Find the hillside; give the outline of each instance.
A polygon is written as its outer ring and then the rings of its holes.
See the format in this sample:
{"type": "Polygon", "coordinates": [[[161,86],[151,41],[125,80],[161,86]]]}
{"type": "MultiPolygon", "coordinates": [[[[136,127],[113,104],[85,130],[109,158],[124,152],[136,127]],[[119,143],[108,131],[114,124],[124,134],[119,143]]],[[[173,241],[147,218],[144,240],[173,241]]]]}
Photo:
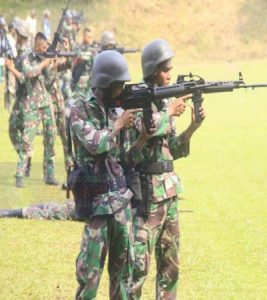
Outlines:
{"type": "MultiPolygon", "coordinates": [[[[266,55],[266,37],[264,33],[267,23],[266,19],[267,5],[264,0],[234,0],[230,2],[226,0],[217,1],[213,0],[193,1],[186,0],[180,1],[168,0],[164,1],[156,0],[152,1],[138,0],[131,1],[125,0],[81,0],[72,2],[70,8],[82,11],[87,18],[87,23],[94,28],[97,39],[102,31],[109,29],[115,31],[120,42],[130,46],[141,46],[156,37],[162,37],[168,40],[174,47],[179,58],[186,61],[196,61],[200,59],[207,61],[230,61],[235,59],[260,58],[266,55]]],[[[53,13],[52,20],[55,28],[62,8],[66,5],[66,1],[57,1],[56,5],[53,1],[29,1],[11,0],[0,4],[0,10],[7,18],[16,15],[25,17],[28,9],[35,7],[41,20],[43,9],[47,7],[53,13]]]]}

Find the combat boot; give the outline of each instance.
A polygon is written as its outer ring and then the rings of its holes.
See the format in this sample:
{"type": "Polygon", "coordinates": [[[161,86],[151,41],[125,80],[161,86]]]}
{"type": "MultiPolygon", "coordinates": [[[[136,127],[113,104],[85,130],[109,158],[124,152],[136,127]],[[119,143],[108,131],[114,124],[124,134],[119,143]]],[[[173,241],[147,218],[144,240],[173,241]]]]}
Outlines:
{"type": "Polygon", "coordinates": [[[17,188],[21,188],[24,187],[23,182],[23,181],[22,177],[16,177],[16,186],[17,188]]]}
{"type": "Polygon", "coordinates": [[[47,176],[45,182],[47,185],[51,185],[55,186],[59,184],[58,183],[56,179],[55,180],[54,176],[47,176]]]}
{"type": "Polygon", "coordinates": [[[31,156],[28,160],[27,165],[25,171],[25,177],[30,177],[31,165],[31,156]]]}
{"type": "Polygon", "coordinates": [[[0,209],[0,218],[22,218],[22,209],[0,209]]]}

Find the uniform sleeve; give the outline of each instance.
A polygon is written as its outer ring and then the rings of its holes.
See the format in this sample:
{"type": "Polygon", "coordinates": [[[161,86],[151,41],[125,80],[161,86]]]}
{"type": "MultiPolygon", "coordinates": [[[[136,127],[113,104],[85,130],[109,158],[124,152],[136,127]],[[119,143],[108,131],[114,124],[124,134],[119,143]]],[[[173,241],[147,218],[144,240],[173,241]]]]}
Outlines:
{"type": "Polygon", "coordinates": [[[72,132],[79,141],[86,149],[89,152],[93,155],[101,154],[102,153],[107,152],[116,147],[117,145],[116,141],[116,137],[111,129],[106,128],[104,129],[96,129],[93,123],[88,120],[89,119],[84,118],[84,112],[79,109],[76,105],[71,106],[70,119],[70,124],[72,132]]]}
{"type": "Polygon", "coordinates": [[[121,143],[121,162],[125,170],[128,170],[133,168],[144,159],[143,155],[142,150],[137,148],[135,143],[137,139],[138,131],[134,128],[130,128],[132,129],[125,130],[125,129],[121,131],[120,136],[121,142],[123,139],[123,143],[121,143]]]}
{"type": "Polygon", "coordinates": [[[168,137],[169,147],[174,160],[184,157],[188,156],[190,152],[190,142],[185,142],[185,137],[184,133],[177,135],[175,127],[175,119],[173,118],[172,117],[170,121],[171,125],[171,133],[168,137]]]}
{"type": "Polygon", "coordinates": [[[22,62],[22,71],[25,77],[28,78],[33,78],[37,77],[41,74],[42,70],[40,64],[36,65],[37,66],[32,66],[30,62],[28,57],[25,57],[22,62]]]}

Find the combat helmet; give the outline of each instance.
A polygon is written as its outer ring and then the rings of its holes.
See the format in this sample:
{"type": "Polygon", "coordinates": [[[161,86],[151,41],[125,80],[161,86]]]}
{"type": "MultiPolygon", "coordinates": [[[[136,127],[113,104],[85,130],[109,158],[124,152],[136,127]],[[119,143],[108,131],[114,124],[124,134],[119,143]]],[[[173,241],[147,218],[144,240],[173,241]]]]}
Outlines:
{"type": "Polygon", "coordinates": [[[145,46],[143,50],[141,59],[142,63],[143,78],[145,79],[150,76],[156,71],[156,67],[161,63],[172,58],[174,56],[174,52],[171,49],[168,43],[163,39],[156,39],[150,43],[145,46]]]}
{"type": "Polygon", "coordinates": [[[93,65],[92,74],[92,87],[97,88],[109,88],[110,84],[117,81],[122,82],[130,81],[131,79],[129,72],[128,67],[126,60],[123,55],[116,51],[112,50],[108,50],[103,52],[102,52],[95,57],[93,65]]]}
{"type": "Polygon", "coordinates": [[[108,47],[106,46],[111,45],[115,46],[117,42],[114,34],[112,31],[106,31],[102,34],[101,39],[101,41],[100,42],[102,47],[108,47]]]}
{"type": "Polygon", "coordinates": [[[19,35],[23,36],[25,38],[29,38],[30,36],[29,28],[28,27],[25,21],[22,20],[18,18],[15,18],[17,19],[13,21],[14,27],[17,31],[19,35]]]}

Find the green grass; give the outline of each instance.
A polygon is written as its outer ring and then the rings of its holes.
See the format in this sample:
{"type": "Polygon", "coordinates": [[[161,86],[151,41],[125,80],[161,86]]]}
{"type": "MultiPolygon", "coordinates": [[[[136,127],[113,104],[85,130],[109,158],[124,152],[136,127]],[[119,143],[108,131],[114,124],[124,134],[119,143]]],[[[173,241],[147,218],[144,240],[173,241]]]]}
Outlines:
{"type": "MultiPolygon", "coordinates": [[[[181,176],[185,188],[184,199],[180,203],[180,210],[193,210],[192,213],[180,212],[181,231],[181,276],[179,288],[179,299],[186,300],[204,299],[265,300],[267,296],[267,250],[266,228],[267,224],[267,204],[266,200],[267,190],[266,178],[267,174],[267,141],[266,137],[267,127],[267,89],[253,91],[237,91],[233,93],[206,96],[204,102],[207,112],[207,118],[200,129],[192,139],[190,156],[175,163],[177,173],[181,176]]],[[[75,260],[79,250],[79,245],[83,227],[82,223],[69,222],[22,220],[0,220],[0,236],[1,240],[0,257],[0,299],[73,299],[76,287],[75,274],[75,260]]],[[[34,146],[35,151],[32,177],[26,180],[24,189],[15,189],[14,184],[15,163],[17,158],[8,138],[7,127],[8,114],[3,108],[1,99],[0,114],[0,142],[1,146],[0,163],[0,207],[18,207],[36,202],[54,200],[65,201],[65,194],[57,187],[48,187],[41,181],[42,167],[42,138],[37,136],[34,146]]],[[[187,65],[179,63],[179,73],[187,73],[192,70],[210,80],[229,79],[237,79],[238,70],[243,70],[245,79],[249,82],[256,81],[260,82],[267,81],[266,72],[267,60],[239,62],[232,64],[187,65]]],[[[143,300],[154,300],[154,284],[155,268],[154,264],[144,287],[143,300]]],[[[108,277],[106,271],[102,278],[97,299],[108,299],[108,277]]],[[[58,137],[57,142],[57,174],[63,178],[64,172],[61,145],[58,137]]],[[[189,110],[177,122],[177,128],[180,132],[187,126],[190,120],[189,110]]],[[[140,79],[140,71],[131,63],[134,80],[140,79]]]]}

